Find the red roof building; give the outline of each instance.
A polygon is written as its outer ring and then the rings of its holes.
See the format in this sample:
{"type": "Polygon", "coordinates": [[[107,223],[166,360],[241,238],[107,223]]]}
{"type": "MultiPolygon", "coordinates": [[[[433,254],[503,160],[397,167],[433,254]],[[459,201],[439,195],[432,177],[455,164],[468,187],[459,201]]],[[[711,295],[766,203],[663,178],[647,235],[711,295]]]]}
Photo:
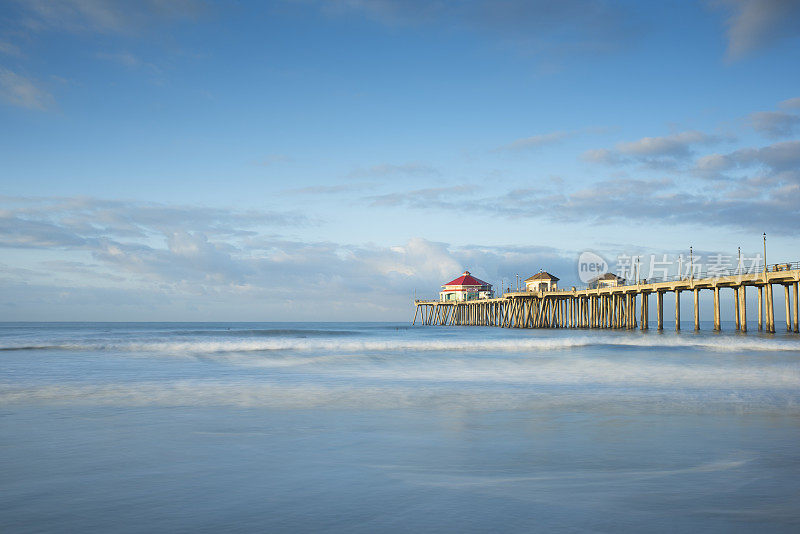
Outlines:
{"type": "Polygon", "coordinates": [[[440,301],[463,301],[488,298],[493,298],[494,294],[492,289],[492,285],[485,282],[472,276],[469,271],[465,271],[462,275],[451,281],[443,285],[440,294],[440,301]]]}

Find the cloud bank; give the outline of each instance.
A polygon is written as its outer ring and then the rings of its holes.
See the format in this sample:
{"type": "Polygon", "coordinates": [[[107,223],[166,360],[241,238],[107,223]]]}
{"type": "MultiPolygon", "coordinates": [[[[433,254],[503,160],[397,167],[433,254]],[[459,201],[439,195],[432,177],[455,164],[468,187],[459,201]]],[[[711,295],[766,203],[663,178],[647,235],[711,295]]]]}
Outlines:
{"type": "Polygon", "coordinates": [[[92,198],[4,198],[0,199],[0,248],[18,255],[32,254],[29,267],[7,267],[0,272],[0,317],[7,320],[30,318],[24,314],[37,314],[40,319],[65,320],[75,308],[98,314],[88,319],[103,319],[103,313],[114,313],[115,317],[151,320],[185,318],[200,319],[225,317],[231,320],[330,320],[339,317],[346,320],[405,319],[415,289],[423,296],[432,297],[440,284],[468,268],[491,282],[510,272],[532,272],[539,268],[566,269],[572,260],[557,250],[540,247],[467,246],[457,247],[416,237],[394,246],[358,245],[320,241],[305,241],[283,236],[279,232],[309,223],[301,215],[278,212],[241,212],[233,210],[105,200],[92,198]]]}

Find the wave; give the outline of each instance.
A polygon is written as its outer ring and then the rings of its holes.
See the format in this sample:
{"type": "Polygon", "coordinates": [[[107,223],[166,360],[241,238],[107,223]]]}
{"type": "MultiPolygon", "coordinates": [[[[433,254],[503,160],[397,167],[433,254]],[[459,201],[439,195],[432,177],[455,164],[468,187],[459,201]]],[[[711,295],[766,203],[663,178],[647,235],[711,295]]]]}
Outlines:
{"type": "Polygon", "coordinates": [[[410,387],[391,385],[361,387],[306,384],[299,387],[265,383],[182,380],[167,382],[44,385],[31,387],[0,385],[0,405],[42,403],[125,406],[224,406],[293,409],[356,409],[379,410],[409,408],[464,411],[528,410],[532,411],[555,410],[582,413],[770,413],[800,415],[800,404],[795,390],[774,391],[726,390],[695,391],[691,390],[669,391],[605,389],[574,391],[499,390],[482,388],[410,387]]]}
{"type": "Polygon", "coordinates": [[[235,336],[270,337],[280,337],[282,336],[304,338],[313,337],[329,337],[352,336],[359,333],[355,331],[345,330],[322,330],[300,329],[229,329],[225,330],[217,329],[209,329],[207,330],[199,330],[177,331],[173,334],[177,336],[201,336],[205,335],[222,337],[235,336]]]}
{"type": "Polygon", "coordinates": [[[800,351],[800,344],[795,340],[729,337],[684,337],[680,336],[660,337],[648,335],[626,337],[601,335],[593,336],[586,335],[577,337],[475,340],[471,339],[374,339],[352,340],[316,338],[310,339],[291,337],[224,339],[215,339],[132,341],[104,341],[45,343],[39,344],[25,343],[0,345],[0,351],[41,350],[146,352],[195,354],[233,352],[302,351],[353,352],[427,352],[431,351],[448,352],[532,352],[562,350],[583,347],[613,347],[675,349],[700,349],[725,352],[750,351],[800,351]]]}

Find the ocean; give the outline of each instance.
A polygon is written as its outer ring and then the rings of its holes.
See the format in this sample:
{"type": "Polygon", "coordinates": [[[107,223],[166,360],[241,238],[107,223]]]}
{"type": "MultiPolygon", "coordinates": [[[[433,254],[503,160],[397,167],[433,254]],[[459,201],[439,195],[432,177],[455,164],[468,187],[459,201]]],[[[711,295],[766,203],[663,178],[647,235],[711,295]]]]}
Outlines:
{"type": "Polygon", "coordinates": [[[487,327],[411,327],[406,323],[0,323],[0,532],[31,532],[795,532],[800,531],[800,335],[736,334],[728,323],[722,332],[667,331],[518,330],[487,327]]]}

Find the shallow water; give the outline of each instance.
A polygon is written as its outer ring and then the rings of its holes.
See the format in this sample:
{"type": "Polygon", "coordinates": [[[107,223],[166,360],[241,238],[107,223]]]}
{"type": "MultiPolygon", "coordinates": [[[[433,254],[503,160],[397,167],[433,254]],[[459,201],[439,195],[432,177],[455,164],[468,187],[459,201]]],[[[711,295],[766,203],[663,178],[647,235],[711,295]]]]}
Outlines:
{"type": "Polygon", "coordinates": [[[472,327],[421,327],[376,323],[248,323],[48,324],[0,323],[0,531],[281,531],[569,531],[614,532],[736,531],[797,532],[800,521],[800,336],[730,333],[699,332],[524,330],[472,327]]]}

